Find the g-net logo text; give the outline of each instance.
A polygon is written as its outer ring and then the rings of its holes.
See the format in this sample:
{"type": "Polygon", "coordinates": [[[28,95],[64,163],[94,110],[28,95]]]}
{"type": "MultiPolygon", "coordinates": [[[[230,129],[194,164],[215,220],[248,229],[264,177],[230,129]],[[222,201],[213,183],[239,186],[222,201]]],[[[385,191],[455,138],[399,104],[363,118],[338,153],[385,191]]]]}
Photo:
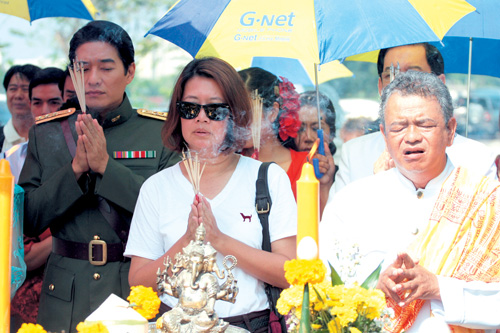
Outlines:
{"type": "Polygon", "coordinates": [[[239,20],[241,27],[234,36],[234,41],[283,41],[287,42],[291,39],[285,34],[293,32],[294,20],[297,16],[293,12],[281,14],[260,14],[254,11],[249,11],[242,14],[239,20]]]}

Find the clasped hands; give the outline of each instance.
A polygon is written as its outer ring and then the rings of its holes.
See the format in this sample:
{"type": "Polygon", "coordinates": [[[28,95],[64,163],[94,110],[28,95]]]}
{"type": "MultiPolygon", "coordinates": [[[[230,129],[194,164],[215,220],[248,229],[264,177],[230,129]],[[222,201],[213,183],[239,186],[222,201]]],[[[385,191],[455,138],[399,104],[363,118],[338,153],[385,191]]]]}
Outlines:
{"type": "Polygon", "coordinates": [[[394,300],[399,306],[403,307],[418,299],[428,300],[441,298],[437,276],[418,264],[418,261],[414,261],[407,253],[399,253],[395,261],[380,275],[378,282],[377,288],[383,291],[386,296],[394,300]]]}
{"type": "Polygon", "coordinates": [[[207,199],[202,194],[198,193],[195,197],[191,206],[191,211],[188,218],[188,224],[185,236],[190,240],[195,239],[196,230],[201,223],[203,223],[205,228],[206,232],[205,240],[209,242],[216,248],[216,242],[222,234],[217,225],[217,222],[211,208],[211,206],[207,199]]]}
{"type": "Polygon", "coordinates": [[[72,167],[77,179],[83,174],[91,170],[102,175],[105,171],[109,158],[106,146],[106,139],[101,125],[89,114],[82,114],[77,116],[77,119],[75,125],[78,136],[76,152],[72,162],[72,167]]]}

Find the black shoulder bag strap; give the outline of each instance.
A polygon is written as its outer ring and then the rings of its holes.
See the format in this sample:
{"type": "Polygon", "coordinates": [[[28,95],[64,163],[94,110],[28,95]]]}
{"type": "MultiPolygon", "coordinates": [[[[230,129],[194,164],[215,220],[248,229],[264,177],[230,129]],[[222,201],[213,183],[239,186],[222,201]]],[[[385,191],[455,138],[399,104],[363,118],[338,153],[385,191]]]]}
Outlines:
{"type": "MultiPolygon", "coordinates": [[[[269,223],[268,219],[270,210],[272,205],[272,202],[268,187],[268,171],[269,165],[274,162],[266,162],[261,164],[256,183],[256,207],[262,227],[263,240],[262,249],[271,253],[271,246],[269,228],[269,223]]],[[[276,307],[277,301],[281,293],[281,289],[265,283],[265,290],[271,309],[279,319],[282,333],[287,333],[286,326],[285,317],[278,313],[276,307]]]]}

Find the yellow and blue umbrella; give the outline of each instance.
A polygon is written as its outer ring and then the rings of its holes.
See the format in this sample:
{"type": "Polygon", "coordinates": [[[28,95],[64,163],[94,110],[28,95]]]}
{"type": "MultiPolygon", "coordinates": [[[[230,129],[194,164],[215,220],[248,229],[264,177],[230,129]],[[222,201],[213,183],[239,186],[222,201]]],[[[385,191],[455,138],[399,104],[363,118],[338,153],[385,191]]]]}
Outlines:
{"type": "MultiPolygon", "coordinates": [[[[467,1],[477,9],[461,19],[449,30],[441,41],[430,43],[438,48],[443,57],[445,66],[445,73],[455,73],[485,75],[500,77],[500,62],[497,57],[500,53],[500,21],[497,16],[500,12],[500,1],[496,0],[469,0],[467,1]]],[[[376,63],[377,61],[379,50],[360,54],[349,57],[345,60],[364,61],[376,63]]]]}
{"type": "Polygon", "coordinates": [[[236,67],[243,67],[253,56],[280,57],[295,58],[304,62],[323,64],[352,55],[387,47],[419,42],[440,40],[455,22],[475,9],[464,0],[273,0],[180,0],[146,33],[159,36],[181,47],[194,57],[215,56],[224,59],[236,67]]]}
{"type": "Polygon", "coordinates": [[[468,0],[472,5],[476,7],[475,11],[469,14],[460,20],[450,29],[441,43],[434,43],[440,50],[445,60],[445,73],[451,73],[476,74],[500,77],[500,63],[498,56],[500,53],[500,21],[498,17],[500,13],[500,1],[496,0],[468,0]]]}
{"type": "MultiPolygon", "coordinates": [[[[324,64],[352,55],[383,48],[425,41],[439,41],[455,22],[472,11],[473,7],[463,0],[221,0],[214,1],[202,0],[180,0],[146,33],[159,36],[182,48],[194,57],[214,56],[224,59],[236,68],[246,68],[253,57],[282,57],[298,59],[307,67],[316,68],[315,64],[324,64]]],[[[323,137],[318,130],[318,137],[323,137]]],[[[317,173],[318,179],[323,175],[317,173]]]]}
{"type": "Polygon", "coordinates": [[[291,82],[307,87],[307,86],[311,87],[315,86],[315,75],[317,75],[318,80],[318,84],[320,84],[334,79],[346,77],[352,77],[353,73],[344,65],[337,60],[328,63],[320,66],[319,70],[315,74],[314,64],[303,64],[300,60],[292,58],[276,57],[253,57],[250,67],[259,67],[276,75],[285,77],[291,82]]]}
{"type": "Polygon", "coordinates": [[[69,17],[93,20],[97,12],[96,9],[90,0],[13,0],[7,1],[0,1],[0,13],[4,13],[22,18],[31,22],[40,18],[53,17],[69,17]]]}
{"type": "MultiPolygon", "coordinates": [[[[461,19],[454,25],[451,28],[440,42],[431,42],[442,54],[444,61],[444,73],[460,73],[468,75],[467,86],[467,121],[465,129],[465,134],[467,137],[468,127],[471,74],[480,75],[487,75],[496,77],[500,77],[500,63],[499,59],[500,49],[500,21],[497,16],[500,12],[500,1],[496,0],[469,0],[467,1],[477,9],[461,19]]],[[[377,62],[379,50],[370,52],[349,57],[346,60],[377,62]]]]}

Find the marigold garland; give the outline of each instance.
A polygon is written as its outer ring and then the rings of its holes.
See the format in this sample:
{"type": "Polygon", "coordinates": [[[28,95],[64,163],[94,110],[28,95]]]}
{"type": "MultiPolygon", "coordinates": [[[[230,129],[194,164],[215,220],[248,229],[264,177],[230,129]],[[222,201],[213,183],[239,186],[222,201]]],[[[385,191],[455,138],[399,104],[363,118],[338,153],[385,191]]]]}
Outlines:
{"type": "Polygon", "coordinates": [[[38,324],[28,323],[23,323],[17,332],[18,333],[47,333],[47,332],[42,326],[38,324]]]}
{"type": "Polygon", "coordinates": [[[80,322],[77,326],[76,328],[79,333],[109,333],[109,331],[105,325],[100,321],[99,321],[95,323],[90,323],[80,322]]]}
{"type": "Polygon", "coordinates": [[[132,307],[147,320],[154,318],[158,313],[161,302],[157,294],[151,287],[137,286],[131,286],[131,292],[127,299],[132,307]]]}
{"type": "Polygon", "coordinates": [[[344,285],[337,285],[333,286],[329,278],[325,277],[326,269],[321,260],[294,260],[285,262],[285,277],[292,286],[282,291],[276,306],[280,314],[284,315],[291,314],[289,322],[291,328],[290,332],[296,332],[295,323],[301,320],[304,288],[305,283],[309,283],[309,307],[311,327],[311,332],[327,330],[331,333],[337,332],[342,333],[381,332],[383,327],[383,323],[388,317],[384,293],[377,289],[366,289],[356,284],[348,287],[344,285]]]}
{"type": "Polygon", "coordinates": [[[313,260],[297,259],[293,259],[293,260],[285,262],[284,268],[285,270],[285,277],[288,282],[292,285],[305,285],[306,283],[315,284],[320,283],[324,278],[326,273],[326,269],[322,261],[318,259],[313,260]]]}

